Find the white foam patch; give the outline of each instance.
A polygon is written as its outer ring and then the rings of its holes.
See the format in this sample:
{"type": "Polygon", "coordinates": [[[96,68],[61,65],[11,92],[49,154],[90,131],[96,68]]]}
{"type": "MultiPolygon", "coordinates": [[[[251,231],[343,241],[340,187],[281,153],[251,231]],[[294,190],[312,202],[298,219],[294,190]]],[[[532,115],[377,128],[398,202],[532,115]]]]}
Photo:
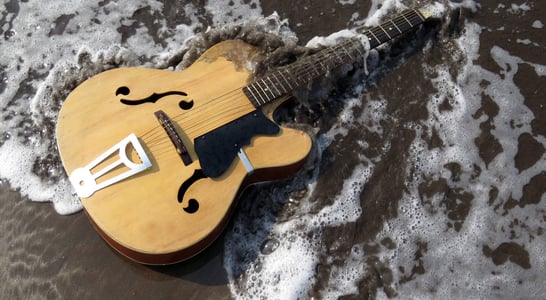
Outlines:
{"type": "MultiPolygon", "coordinates": [[[[546,241],[529,234],[539,232],[541,215],[545,212],[534,205],[513,208],[504,217],[502,209],[496,210],[493,205],[488,204],[490,188],[496,187],[498,191],[497,199],[521,198],[523,186],[534,176],[544,171],[546,157],[542,157],[538,163],[520,173],[513,163],[517,151],[518,137],[523,133],[530,133],[533,114],[524,104],[524,98],[512,79],[518,70],[518,64],[527,63],[496,45],[491,50],[491,56],[503,71],[498,75],[472,63],[478,56],[480,25],[467,22],[465,35],[458,40],[463,57],[468,57],[467,63],[460,69],[458,78],[451,78],[447,69],[441,66],[436,68],[437,77],[432,79],[432,83],[439,91],[439,95],[431,95],[428,104],[429,120],[425,123],[429,130],[435,128],[445,144],[443,148],[430,149],[421,138],[422,126],[415,126],[417,138],[413,142],[411,154],[415,163],[408,172],[416,172],[407,183],[408,191],[400,201],[399,216],[396,220],[389,221],[379,238],[388,237],[394,239],[398,247],[393,250],[382,250],[381,259],[389,262],[394,273],[395,288],[400,298],[488,298],[513,299],[521,296],[520,290],[531,291],[537,295],[544,295],[546,291],[539,274],[546,272],[546,266],[543,259],[546,241]],[[459,233],[447,226],[448,218],[442,211],[443,194],[432,198],[429,206],[423,204],[418,188],[424,178],[446,179],[451,189],[470,193],[473,197],[468,215],[465,219],[459,233]],[[499,114],[493,118],[494,128],[491,132],[504,149],[486,167],[473,140],[480,134],[480,123],[489,119],[486,115],[476,120],[472,117],[481,105],[483,93],[488,96],[499,106],[499,114]],[[497,266],[482,253],[485,245],[495,248],[507,240],[519,243],[529,253],[530,263],[534,271],[530,272],[511,262],[497,266]],[[461,168],[460,180],[453,182],[451,172],[443,166],[448,163],[458,163],[461,168]],[[415,255],[421,243],[427,244],[420,263],[415,260],[415,255]],[[447,98],[453,109],[449,111],[439,111],[439,105],[447,98]],[[513,228],[510,223],[515,219],[524,220],[527,228],[513,228]],[[413,267],[419,263],[426,270],[424,274],[411,274],[413,267]],[[514,237],[508,238],[506,228],[512,228],[514,237]],[[412,277],[410,282],[401,283],[402,278],[412,277]],[[478,176],[474,171],[477,165],[481,171],[478,176]],[[480,86],[485,80],[487,87],[480,86]]],[[[379,298],[387,298],[382,292],[379,298]]],[[[539,141],[546,146],[543,139],[539,141]]]]}
{"type": "MultiPolygon", "coordinates": [[[[321,228],[337,226],[355,221],[361,214],[359,195],[373,168],[360,165],[355,167],[351,176],[345,180],[342,190],[332,205],[324,207],[317,213],[308,213],[291,219],[285,222],[278,222],[272,225],[268,239],[263,241],[261,252],[251,261],[244,262],[247,264],[243,277],[235,272],[243,262],[237,253],[253,248],[253,245],[240,245],[241,241],[253,241],[252,237],[242,229],[232,231],[226,241],[226,250],[224,260],[230,283],[229,284],[232,294],[241,299],[290,299],[305,298],[309,290],[315,282],[315,274],[320,255],[323,251],[321,237],[321,228]],[[264,246],[272,243],[277,245],[264,251],[264,246]]],[[[336,275],[342,272],[351,273],[350,269],[356,267],[349,263],[346,269],[341,268],[332,275],[331,282],[341,279],[336,275]]],[[[322,292],[326,295],[332,295],[347,292],[343,290],[337,292],[335,289],[322,292]]],[[[351,276],[347,276],[348,282],[342,283],[348,286],[352,286],[351,276]]],[[[262,224],[266,223],[266,219],[257,221],[262,224]]],[[[313,204],[305,203],[301,205],[309,207],[313,204]]],[[[312,186],[308,186],[311,190],[308,194],[312,194],[312,186]]],[[[308,197],[301,202],[309,201],[308,197]]]]}
{"type": "Polygon", "coordinates": [[[262,12],[259,0],[208,0],[205,7],[212,15],[214,25],[219,26],[227,23],[238,22],[245,20],[262,17],[262,12]]]}
{"type": "Polygon", "coordinates": [[[316,36],[309,40],[305,47],[311,48],[328,47],[337,45],[344,40],[349,39],[347,38],[352,38],[358,35],[354,30],[345,29],[340,31],[333,33],[328,36],[324,37],[320,36],[316,36]]]}
{"type": "MultiPolygon", "coordinates": [[[[447,1],[450,8],[464,8],[469,9],[474,12],[476,12],[481,6],[478,1],[470,0],[458,0],[454,1],[447,1]]],[[[500,7],[503,4],[499,4],[500,7]]]]}
{"type": "Polygon", "coordinates": [[[352,5],[357,1],[355,0],[339,0],[339,3],[343,5],[352,5]]]}
{"type": "Polygon", "coordinates": [[[538,29],[542,29],[544,26],[545,25],[541,22],[543,21],[537,20],[536,20],[532,23],[532,27],[538,29]]]}
{"type": "MultiPolygon", "coordinates": [[[[2,168],[0,168],[0,178],[9,178],[11,186],[15,186],[22,191],[26,191],[27,194],[32,196],[33,201],[45,202],[52,201],[52,199],[63,199],[61,200],[53,200],[55,208],[60,214],[67,214],[72,213],[81,209],[81,205],[78,199],[72,195],[72,188],[67,180],[63,180],[53,186],[43,182],[41,178],[33,174],[26,176],[21,176],[20,169],[32,170],[34,159],[37,155],[47,154],[47,149],[37,141],[33,141],[31,147],[21,147],[16,140],[10,139],[2,147],[2,151],[0,151],[0,160],[2,163],[2,168]],[[15,155],[17,159],[14,159],[15,155]]],[[[55,172],[55,170],[50,171],[55,172]]]]}
{"type": "Polygon", "coordinates": [[[379,25],[383,21],[385,21],[385,17],[388,12],[394,10],[401,11],[408,8],[408,7],[398,0],[385,0],[387,1],[379,0],[372,0],[371,8],[365,20],[362,24],[365,26],[375,26],[379,25]]]}
{"type": "Polygon", "coordinates": [[[514,13],[524,13],[531,10],[531,8],[528,3],[529,2],[525,2],[521,4],[512,3],[510,9],[507,9],[510,11],[514,13]]]}

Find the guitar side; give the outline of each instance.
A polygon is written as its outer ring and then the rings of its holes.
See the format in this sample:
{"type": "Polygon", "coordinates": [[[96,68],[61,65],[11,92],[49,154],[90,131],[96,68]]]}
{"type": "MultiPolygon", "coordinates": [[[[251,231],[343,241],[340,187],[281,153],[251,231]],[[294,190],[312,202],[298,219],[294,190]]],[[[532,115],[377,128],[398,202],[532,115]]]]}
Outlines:
{"type": "MultiPolygon", "coordinates": [[[[136,174],[96,191],[90,196],[81,198],[86,212],[96,229],[112,247],[133,260],[148,264],[169,264],[186,259],[196,254],[211,243],[219,235],[229,219],[239,195],[249,184],[286,177],[296,171],[309,153],[312,144],[308,135],[300,131],[281,127],[277,134],[255,136],[243,150],[254,169],[251,173],[238,156],[221,176],[214,178],[204,176],[193,143],[196,138],[256,110],[241,90],[248,82],[250,75],[249,67],[256,52],[254,48],[240,41],[227,41],[214,46],[189,68],[181,72],[135,68],[116,69],[104,72],[84,82],[71,93],[61,109],[57,126],[57,138],[59,150],[66,172],[70,175],[77,169],[86,166],[100,155],[133,132],[150,162],[150,167],[136,174]],[[186,157],[191,163],[183,161],[154,113],[162,111],[170,117],[187,152],[186,157]]],[[[133,146],[114,153],[90,171],[96,173],[109,164],[115,163],[120,155],[138,162],[143,158],[133,146]]],[[[103,181],[122,173],[124,168],[113,168],[103,181]]],[[[277,103],[261,108],[269,118],[277,103]]]]}

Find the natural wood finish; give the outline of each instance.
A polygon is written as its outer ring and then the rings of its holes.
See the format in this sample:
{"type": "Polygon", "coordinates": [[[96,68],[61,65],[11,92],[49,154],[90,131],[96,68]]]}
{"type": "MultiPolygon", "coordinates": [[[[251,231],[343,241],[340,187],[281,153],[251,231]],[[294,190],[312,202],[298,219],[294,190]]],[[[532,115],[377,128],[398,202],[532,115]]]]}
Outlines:
{"type": "MultiPolygon", "coordinates": [[[[306,133],[283,127],[277,136],[257,136],[244,148],[248,157],[257,170],[250,177],[238,157],[220,178],[208,178],[197,181],[188,189],[182,204],[177,201],[178,188],[200,165],[193,147],[193,139],[255,109],[243,93],[241,88],[249,84],[251,62],[257,50],[241,41],[227,41],[212,47],[192,66],[181,72],[140,68],[125,68],[106,71],[84,82],[71,93],[61,109],[57,126],[58,146],[66,172],[70,174],[75,169],[86,165],[131,133],[136,133],[152,162],[152,168],[97,192],[90,197],[82,199],[85,210],[97,229],[114,248],[133,259],[147,264],[164,264],[183,260],[197,253],[214,240],[225,225],[239,193],[250,183],[260,180],[270,180],[287,175],[303,162],[311,147],[311,140],[306,133]],[[161,109],[175,121],[194,162],[185,167],[153,113],[161,109]],[[194,106],[189,111],[182,111],[178,106],[181,96],[168,96],[156,102],[131,106],[119,103],[121,98],[140,99],[167,91],[182,91],[188,94],[185,99],[194,101],[194,106]],[[182,209],[192,197],[199,200],[200,206],[196,213],[188,214],[182,209]],[[130,88],[130,95],[115,95],[116,90],[122,86],[130,88]]],[[[269,116],[277,104],[273,104],[263,108],[269,116]]]]}

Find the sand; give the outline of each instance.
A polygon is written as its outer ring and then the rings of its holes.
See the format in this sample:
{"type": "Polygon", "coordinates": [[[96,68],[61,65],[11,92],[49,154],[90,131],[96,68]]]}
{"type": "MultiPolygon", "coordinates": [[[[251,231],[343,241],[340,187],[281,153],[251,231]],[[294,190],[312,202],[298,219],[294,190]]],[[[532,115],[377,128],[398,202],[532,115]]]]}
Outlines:
{"type": "MultiPolygon", "coordinates": [[[[228,286],[228,276],[224,267],[224,254],[225,239],[234,237],[224,234],[210,247],[194,258],[182,263],[165,267],[149,267],[132,262],[112,250],[96,233],[83,212],[63,216],[56,213],[51,204],[33,202],[11,189],[6,181],[0,185],[0,297],[6,299],[55,299],[126,298],[231,299],[232,295],[228,286]]],[[[396,167],[406,163],[406,156],[415,133],[402,126],[402,122],[386,122],[386,130],[398,141],[375,168],[375,173],[390,174],[384,178],[373,176],[366,184],[360,197],[362,209],[367,215],[345,226],[324,229],[322,239],[332,252],[345,250],[332,250],[339,236],[350,236],[349,246],[364,243],[366,253],[377,253],[379,248],[396,247],[391,239],[377,240],[387,221],[398,217],[399,200],[404,189],[403,182],[404,170],[396,167]]],[[[481,35],[480,54],[477,63],[496,74],[504,74],[492,57],[491,50],[497,45],[528,62],[546,65],[544,30],[530,31],[533,21],[543,18],[542,13],[546,7],[541,1],[528,1],[534,9],[523,14],[507,13],[510,3],[498,10],[498,1],[480,1],[482,8],[474,14],[464,9],[462,17],[476,22],[485,28],[505,27],[502,31],[485,30],[481,35]],[[525,37],[540,45],[535,47],[524,41],[515,43],[522,31],[526,33],[525,37]]],[[[536,176],[525,186],[522,200],[507,199],[501,200],[495,198],[495,189],[491,189],[489,205],[501,207],[507,212],[514,208],[535,205],[539,215],[544,216],[544,196],[546,181],[546,165],[543,159],[544,147],[535,140],[544,140],[546,120],[543,102],[546,97],[544,75],[540,78],[529,65],[523,65],[514,79],[535,117],[531,123],[532,134],[520,136],[514,163],[521,172],[536,164],[543,169],[542,176],[536,176]]],[[[352,20],[354,12],[368,12],[371,3],[366,1],[345,5],[332,1],[293,1],[270,1],[262,3],[263,16],[277,11],[282,19],[287,17],[302,46],[313,36],[322,35],[355,25],[352,20]]],[[[388,95],[392,115],[409,120],[424,120],[425,105],[412,105],[407,108],[396,100],[402,92],[407,95],[413,87],[422,83],[424,90],[431,89],[416,70],[420,68],[421,60],[405,57],[407,64],[391,61],[392,71],[377,80],[369,89],[371,94],[388,95]],[[411,78],[412,82],[401,83],[400,77],[411,78]]],[[[425,242],[419,246],[414,258],[415,264],[408,277],[394,284],[386,261],[373,256],[365,263],[377,267],[359,281],[357,298],[380,295],[406,297],[394,289],[430,270],[423,267],[421,257],[429,251],[425,242]]],[[[359,163],[350,158],[357,133],[352,132],[343,141],[327,149],[326,159],[322,162],[316,198],[331,202],[350,172],[345,168],[332,168],[332,165],[350,165],[359,163]]],[[[432,205],[432,196],[444,191],[446,195],[445,212],[449,230],[458,232],[471,212],[473,198],[461,190],[451,189],[445,180],[432,178],[420,186],[423,206],[432,205]]],[[[483,242],[483,258],[501,267],[505,264],[514,267],[503,271],[531,272],[530,280],[544,280],[544,275],[533,273],[532,262],[544,262],[544,258],[530,256],[526,248],[507,239],[503,244],[483,242]]],[[[488,165],[504,149],[491,133],[493,125],[483,122],[482,134],[475,140],[482,160],[488,165]]],[[[321,298],[320,290],[330,283],[327,274],[320,268],[327,261],[321,261],[317,267],[317,279],[308,295],[321,298]]],[[[263,187],[252,187],[241,199],[242,214],[247,213],[253,199],[263,187]]],[[[485,100],[479,113],[485,116],[494,116],[497,110],[494,105],[485,100]]],[[[523,291],[514,293],[522,298],[545,298],[539,291],[523,291]]],[[[366,137],[371,145],[383,143],[379,137],[368,131],[366,137]]],[[[544,220],[539,220],[534,238],[543,239],[544,220]]],[[[442,139],[430,137],[430,148],[442,146],[442,139]]],[[[445,167],[452,174],[463,173],[458,165],[449,165],[445,167]]],[[[451,296],[474,294],[472,288],[460,287],[461,295],[453,292],[451,296]]],[[[479,295],[504,298],[492,288],[479,295]]],[[[372,157],[377,154],[372,147],[366,153],[372,157]]],[[[431,299],[437,295],[431,287],[431,299]]],[[[321,130],[328,129],[328,124],[322,124],[321,130]]],[[[235,225],[230,223],[227,232],[235,225]]],[[[443,107],[449,109],[449,102],[443,107]]],[[[453,26],[461,25],[454,21],[453,26]]]]}

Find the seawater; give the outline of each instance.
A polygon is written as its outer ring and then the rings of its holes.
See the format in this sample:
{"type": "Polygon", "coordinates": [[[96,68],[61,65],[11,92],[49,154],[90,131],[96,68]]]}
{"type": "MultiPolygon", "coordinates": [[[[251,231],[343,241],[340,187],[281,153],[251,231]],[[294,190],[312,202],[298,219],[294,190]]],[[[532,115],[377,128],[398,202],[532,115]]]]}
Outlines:
{"type": "MultiPolygon", "coordinates": [[[[404,128],[414,134],[407,156],[410,163],[404,167],[404,187],[395,218],[385,220],[373,247],[367,242],[350,241],[349,236],[325,245],[326,229],[350,226],[367,217],[368,212],[362,207],[361,196],[374,173],[397,141],[385,138],[390,132],[384,120],[396,121],[397,116],[388,111],[389,96],[379,93],[367,93],[371,87],[358,76],[351,89],[336,97],[344,105],[328,128],[310,128],[316,135],[315,148],[303,171],[286,183],[250,190],[255,202],[240,204],[252,216],[238,213],[226,236],[224,263],[233,297],[245,299],[290,299],[312,297],[328,299],[358,294],[369,275],[382,268],[389,271],[380,273],[383,286],[376,291],[376,297],[425,298],[524,298],[528,290],[537,296],[546,295],[543,279],[545,273],[543,228],[545,211],[543,197],[536,204],[517,206],[509,210],[492,209],[504,199],[522,200],[526,184],[546,170],[546,159],[543,154],[534,165],[522,170],[516,165],[518,138],[525,134],[533,135],[539,144],[546,148],[546,138],[532,132],[533,113],[525,104],[525,98],[513,78],[521,66],[530,67],[538,77],[546,76],[546,66],[527,61],[498,46],[490,48],[490,54],[500,71],[496,73],[477,64],[482,31],[502,28],[486,28],[464,19],[464,29],[449,42],[439,41],[453,50],[440,62],[424,62],[420,67],[427,76],[418,80],[433,87],[424,98],[427,118],[405,123],[404,128]],[[322,201],[319,184],[326,151],[337,141],[345,139],[357,128],[383,138],[374,156],[368,155],[372,142],[357,138],[352,164],[339,167],[348,169],[341,185],[329,201],[322,201]],[[514,263],[496,264],[485,255],[498,246],[507,241],[507,227],[512,232],[509,240],[525,250],[529,266],[514,263]],[[503,150],[485,161],[475,142],[482,134],[485,122],[493,124],[490,133],[503,150]],[[481,111],[484,94],[497,106],[497,113],[493,115],[481,111]],[[428,139],[436,135],[442,146],[430,147],[428,139]],[[435,192],[436,185],[447,187],[451,194],[435,192]],[[467,214],[461,219],[452,211],[467,208],[467,214]]],[[[190,55],[202,51],[194,40],[198,34],[236,22],[258,22],[262,30],[292,44],[298,38],[290,29],[288,20],[282,20],[276,15],[264,17],[259,1],[210,1],[202,5],[190,4],[170,8],[158,1],[103,1],[96,4],[69,1],[48,3],[8,1],[0,9],[2,17],[0,71],[0,179],[33,201],[51,201],[59,214],[69,214],[82,209],[63,171],[56,151],[54,129],[57,113],[70,90],[89,76],[114,67],[137,66],[165,69],[183,69],[183,64],[177,66],[172,62],[191,61],[190,55]],[[173,10],[182,17],[173,23],[162,17],[173,10]]],[[[394,10],[399,11],[420,1],[372,1],[370,11],[354,14],[353,24],[375,26],[394,10]]],[[[483,8],[475,1],[442,1],[447,15],[459,9],[475,12],[483,8]]],[[[498,4],[497,10],[521,16],[534,8],[526,2],[519,4],[498,4]]],[[[383,72],[393,72],[374,64],[379,54],[372,52],[369,66],[370,78],[380,78],[383,72]]],[[[328,37],[315,37],[308,46],[333,43],[343,34],[338,33],[328,37]]],[[[544,20],[529,20],[529,29],[542,29],[544,20]]],[[[435,49],[434,41],[428,41],[420,51],[428,54],[435,49]]],[[[539,42],[522,38],[518,43],[531,44],[539,42]]],[[[355,1],[341,1],[341,5],[350,5],[355,1]]]]}

